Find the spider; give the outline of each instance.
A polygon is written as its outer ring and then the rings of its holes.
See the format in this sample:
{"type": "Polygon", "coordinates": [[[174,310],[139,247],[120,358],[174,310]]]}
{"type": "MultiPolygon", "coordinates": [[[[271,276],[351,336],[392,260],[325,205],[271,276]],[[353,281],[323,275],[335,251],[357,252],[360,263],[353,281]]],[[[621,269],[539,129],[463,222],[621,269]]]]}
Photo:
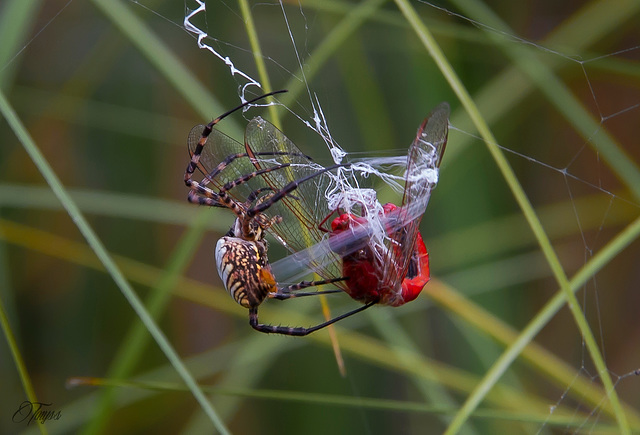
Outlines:
{"type": "MultiPolygon", "coordinates": [[[[302,327],[274,326],[260,323],[258,319],[258,307],[267,298],[282,300],[297,297],[342,292],[338,289],[305,293],[296,291],[311,287],[341,282],[350,279],[342,276],[316,281],[305,281],[289,286],[279,286],[272,272],[267,256],[268,245],[265,238],[266,232],[274,227],[284,223],[282,214],[274,214],[269,218],[265,213],[280,202],[295,202],[299,200],[291,193],[310,180],[345,165],[335,165],[325,168],[316,165],[299,178],[277,187],[273,185],[274,175],[280,181],[300,172],[293,164],[303,161],[307,167],[311,160],[296,149],[293,144],[284,150],[254,151],[248,143],[250,138],[261,140],[247,128],[244,146],[214,128],[221,120],[236,111],[266,97],[286,91],[276,91],[257,97],[219,116],[205,126],[195,126],[189,134],[188,146],[191,159],[184,174],[184,181],[189,190],[188,201],[201,205],[226,208],[232,211],[236,218],[228,233],[217,241],[215,252],[216,265],[225,288],[236,302],[249,310],[249,324],[259,332],[299,336],[304,336],[366,309],[375,302],[370,303],[320,324],[307,328],[302,327]],[[205,176],[200,182],[192,179],[196,168],[205,176]],[[262,167],[266,162],[271,162],[269,167],[262,167]],[[215,190],[208,185],[213,183],[215,190]]],[[[279,238],[286,245],[294,240],[279,238]]],[[[288,205],[293,212],[299,207],[288,205]]],[[[287,207],[280,207],[284,214],[287,207]]]]}

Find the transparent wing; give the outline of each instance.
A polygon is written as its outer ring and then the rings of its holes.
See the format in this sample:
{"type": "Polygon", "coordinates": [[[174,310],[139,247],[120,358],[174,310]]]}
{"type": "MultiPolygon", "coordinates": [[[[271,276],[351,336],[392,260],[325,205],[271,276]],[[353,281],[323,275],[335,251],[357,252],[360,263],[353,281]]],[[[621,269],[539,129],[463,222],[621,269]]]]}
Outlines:
{"type": "MultiPolygon", "coordinates": [[[[335,174],[324,172],[325,168],[317,164],[299,150],[297,146],[272,124],[262,118],[258,117],[251,120],[246,128],[245,139],[245,148],[257,170],[267,169],[276,165],[289,164],[290,166],[284,169],[263,174],[262,178],[273,191],[278,191],[288,184],[314,174],[320,174],[300,184],[290,195],[275,203],[264,212],[271,217],[277,215],[282,216],[282,221],[271,228],[291,253],[303,250],[320,242],[327,234],[319,229],[319,225],[333,211],[328,208],[326,197],[327,192],[335,182],[335,174]]],[[[327,279],[341,276],[339,257],[333,253],[328,253],[322,261],[317,261],[312,258],[307,259],[312,271],[327,279]]]]}
{"type": "MultiPolygon", "coordinates": [[[[332,233],[330,237],[326,236],[320,241],[314,245],[294,253],[276,262],[271,264],[273,272],[279,280],[289,281],[293,282],[298,281],[308,274],[325,267],[336,262],[336,252],[340,252],[345,256],[363,248],[370,248],[382,256],[379,262],[387,262],[392,260],[392,243],[389,236],[404,229],[407,224],[402,218],[404,212],[400,207],[389,213],[369,218],[365,225],[353,225],[347,230],[336,233],[332,233]],[[387,232],[380,241],[378,227],[386,228],[387,232]]],[[[385,283],[381,282],[380,287],[393,280],[384,276],[385,283]]],[[[394,271],[394,276],[399,275],[394,271]]]]}
{"type": "Polygon", "coordinates": [[[436,186],[438,179],[438,169],[447,143],[449,107],[447,103],[442,103],[430,114],[420,126],[413,142],[409,149],[406,162],[405,183],[402,205],[389,211],[376,213],[368,212],[366,225],[354,225],[347,231],[332,235],[330,239],[325,239],[272,265],[274,273],[280,278],[294,281],[314,269],[335,263],[335,252],[341,252],[343,256],[365,247],[375,253],[378,263],[383,269],[380,274],[381,280],[379,287],[394,291],[399,291],[402,280],[406,277],[409,264],[414,253],[419,225],[428,203],[431,191],[436,186]]]}
{"type": "Polygon", "coordinates": [[[448,134],[448,122],[450,111],[448,103],[442,102],[427,117],[420,126],[413,142],[408,151],[404,194],[401,208],[397,212],[396,216],[388,219],[398,219],[400,222],[389,222],[390,227],[395,229],[390,235],[390,241],[389,252],[392,257],[392,261],[385,262],[386,267],[385,276],[391,279],[401,279],[405,276],[413,253],[421,219],[426,209],[432,189],[437,185],[439,173],[438,169],[446,146],[448,134]]]}
{"type": "Polygon", "coordinates": [[[296,252],[271,264],[273,273],[279,281],[298,282],[311,273],[318,273],[318,270],[327,270],[332,271],[337,265],[336,277],[342,277],[340,266],[342,262],[336,252],[349,253],[366,246],[370,241],[372,231],[370,226],[360,226],[333,236],[329,238],[327,235],[319,242],[305,249],[296,252]]]}
{"type": "MultiPolygon", "coordinates": [[[[200,158],[197,168],[204,176],[203,181],[204,185],[210,183],[218,189],[222,188],[226,183],[237,179],[242,176],[252,173],[255,169],[246,153],[243,145],[234,139],[217,130],[213,129],[208,137],[200,158]],[[233,156],[237,156],[233,160],[229,160],[233,156]],[[212,176],[214,169],[216,173],[212,176]]],[[[246,183],[234,187],[229,193],[236,201],[244,203],[251,193],[267,185],[259,176],[246,183]]],[[[193,155],[204,130],[205,125],[196,125],[190,132],[188,138],[188,148],[190,156],[193,155]]]]}
{"type": "MultiPolygon", "coordinates": [[[[285,164],[290,165],[285,168],[261,174],[233,187],[227,192],[237,202],[246,204],[251,197],[249,206],[269,201],[269,196],[276,193],[288,184],[313,174],[319,174],[308,181],[301,182],[295,190],[263,211],[268,218],[282,216],[282,222],[273,225],[269,230],[291,252],[302,250],[319,242],[327,234],[319,229],[319,225],[330,212],[326,204],[325,191],[331,183],[331,177],[322,166],[318,165],[305,155],[277,128],[261,118],[256,118],[249,122],[246,131],[246,142],[244,146],[234,139],[215,129],[212,130],[202,151],[197,168],[203,175],[202,184],[212,186],[217,191],[227,183],[261,170],[285,164]]],[[[328,279],[341,277],[339,258],[336,254],[332,254],[332,260],[312,270],[323,278],[328,279]]],[[[200,125],[193,127],[188,137],[188,146],[190,157],[194,154],[205,127],[200,125]]],[[[309,259],[309,266],[314,265],[313,261],[309,259]]]]}

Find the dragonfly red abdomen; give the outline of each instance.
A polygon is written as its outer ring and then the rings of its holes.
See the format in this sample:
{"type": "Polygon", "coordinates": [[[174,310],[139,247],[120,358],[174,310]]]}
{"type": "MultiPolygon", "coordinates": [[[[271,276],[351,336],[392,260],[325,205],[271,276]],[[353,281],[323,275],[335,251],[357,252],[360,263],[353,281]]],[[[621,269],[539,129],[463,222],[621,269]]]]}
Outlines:
{"type": "Polygon", "coordinates": [[[413,253],[409,266],[407,275],[402,282],[402,303],[397,305],[412,301],[417,298],[424,287],[430,279],[429,259],[429,255],[422,237],[418,232],[413,253]]]}
{"type": "MultiPolygon", "coordinates": [[[[390,247],[366,242],[363,246],[356,246],[344,245],[335,251],[342,257],[342,273],[347,278],[345,291],[354,299],[364,303],[375,302],[386,305],[399,306],[416,298],[430,279],[428,252],[421,235],[417,231],[414,245],[409,259],[402,258],[404,250],[400,248],[399,244],[413,242],[409,240],[399,240],[402,232],[394,231],[389,227],[387,236],[393,239],[390,247]],[[409,265],[406,269],[402,266],[408,260],[409,265]]],[[[352,214],[343,214],[331,221],[331,230],[330,239],[347,230],[353,231],[357,228],[369,224],[366,218],[356,216],[352,214]]],[[[383,214],[387,215],[399,209],[396,205],[389,203],[383,206],[383,214]]],[[[357,240],[353,243],[363,243],[357,240]]]]}

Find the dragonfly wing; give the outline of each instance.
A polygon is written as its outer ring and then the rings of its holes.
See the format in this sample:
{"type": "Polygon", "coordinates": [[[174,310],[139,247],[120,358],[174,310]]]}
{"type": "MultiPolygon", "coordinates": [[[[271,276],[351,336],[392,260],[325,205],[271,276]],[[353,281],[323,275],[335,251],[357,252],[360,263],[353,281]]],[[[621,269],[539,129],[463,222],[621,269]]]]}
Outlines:
{"type": "MultiPolygon", "coordinates": [[[[264,212],[270,217],[278,215],[282,217],[282,221],[274,225],[271,229],[289,251],[293,253],[301,251],[318,243],[326,236],[326,232],[319,230],[319,224],[332,212],[327,205],[326,194],[334,183],[335,175],[326,172],[325,168],[314,162],[307,156],[275,126],[258,116],[249,122],[245,135],[245,151],[249,154],[256,170],[260,170],[283,164],[290,165],[284,169],[265,173],[263,178],[273,191],[278,191],[290,183],[313,175],[311,179],[302,183],[287,196],[275,203],[264,212]]],[[[323,261],[314,263],[313,259],[308,259],[311,269],[326,279],[340,277],[339,257],[331,252],[329,256],[333,261],[323,261]]]]}
{"type": "Polygon", "coordinates": [[[421,219],[426,209],[432,190],[438,182],[439,168],[447,142],[448,132],[448,122],[450,111],[448,103],[444,102],[437,106],[421,124],[414,140],[408,151],[405,184],[402,206],[387,217],[392,230],[389,251],[392,255],[392,260],[386,263],[387,267],[386,275],[393,279],[404,279],[414,252],[421,219]]]}
{"type": "MultiPolygon", "coordinates": [[[[246,155],[244,147],[241,143],[214,128],[208,137],[201,154],[197,168],[204,175],[203,182],[206,184],[210,183],[218,189],[222,188],[225,184],[255,171],[250,159],[246,155]],[[230,156],[241,156],[230,161],[230,156]],[[212,178],[211,173],[215,170],[216,174],[212,178]]],[[[266,186],[266,182],[259,177],[255,177],[247,182],[236,186],[228,192],[237,202],[243,203],[252,192],[266,186]]],[[[188,148],[190,156],[193,156],[205,126],[197,125],[190,132],[188,138],[188,148]]]]}

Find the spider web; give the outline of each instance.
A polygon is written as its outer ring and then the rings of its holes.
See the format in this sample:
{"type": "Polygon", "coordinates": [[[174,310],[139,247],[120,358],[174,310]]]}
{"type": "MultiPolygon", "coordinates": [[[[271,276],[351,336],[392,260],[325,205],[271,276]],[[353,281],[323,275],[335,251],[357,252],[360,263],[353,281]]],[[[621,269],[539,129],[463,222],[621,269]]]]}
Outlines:
{"type": "MultiPolygon", "coordinates": [[[[621,18],[619,31],[583,32],[580,39],[571,35],[572,24],[600,11],[603,22],[608,16],[594,4],[579,10],[527,5],[537,9],[536,22],[528,22],[522,17],[506,24],[488,10],[465,9],[452,2],[441,6],[425,2],[411,3],[426,23],[432,26],[447,55],[456,62],[458,73],[488,63],[492,73],[467,84],[482,114],[496,133],[497,145],[505,154],[535,208],[569,279],[593,262],[640,214],[640,182],[638,178],[638,138],[640,36],[621,18]],[[505,98],[504,88],[518,97],[505,98]]],[[[441,100],[448,100],[454,108],[440,182],[422,227],[431,255],[435,276],[521,332],[559,288],[515,204],[499,205],[500,216],[482,212],[497,198],[512,198],[480,136],[441,75],[415,37],[403,47],[382,45],[377,50],[395,60],[375,72],[388,89],[383,95],[406,92],[405,105],[392,107],[391,121],[407,131],[405,143],[386,144],[385,151],[372,151],[348,134],[358,123],[357,117],[342,113],[348,98],[334,95],[335,75],[328,74],[324,81],[307,73],[307,67],[322,55],[314,50],[319,34],[330,32],[332,26],[319,24],[325,11],[317,5],[274,2],[252,4],[252,12],[267,39],[274,28],[281,41],[261,53],[278,85],[291,80],[300,82],[305,90],[284,107],[317,141],[308,144],[302,132],[294,140],[303,151],[314,156],[328,152],[332,163],[356,159],[364,152],[368,169],[350,175],[349,183],[361,182],[375,188],[378,197],[392,198],[403,175],[385,176],[390,161],[397,168],[398,160],[383,160],[382,155],[402,156],[421,118],[441,100]],[[531,304],[530,318],[512,318],[495,298],[512,303],[516,292],[528,295],[515,303],[531,304]],[[423,89],[406,89],[402,77],[428,72],[423,89]],[[395,57],[394,51],[410,54],[395,57]]],[[[532,432],[592,433],[616,426],[609,395],[603,388],[602,375],[611,377],[615,391],[628,408],[636,429],[638,379],[637,323],[630,307],[638,307],[637,241],[633,252],[620,251],[592,270],[576,292],[581,309],[606,364],[607,373],[597,371],[584,338],[567,309],[556,312],[534,339],[573,369],[571,379],[554,380],[548,374],[538,386],[528,386],[548,408],[548,417],[526,428],[532,432]],[[593,387],[601,394],[595,403],[588,387],[593,387]]],[[[239,103],[266,90],[256,74],[250,42],[217,30],[218,20],[231,20],[243,27],[240,11],[229,2],[206,1],[185,0],[184,11],[169,12],[150,2],[130,1],[130,5],[152,13],[194,35],[202,52],[198,58],[222,65],[237,88],[239,103]]],[[[502,351],[482,354],[474,345],[475,339],[491,348],[494,342],[477,337],[485,333],[468,328],[464,315],[439,300],[461,338],[457,346],[489,368],[502,351]]],[[[541,375],[529,365],[516,362],[504,376],[507,382],[521,385],[541,375]]],[[[393,28],[407,24],[390,8],[379,10],[372,19],[393,28]]],[[[428,305],[416,303],[391,313],[398,318],[425,311],[428,305]]],[[[442,342],[432,348],[433,356],[442,360],[454,349],[442,342]]],[[[422,402],[436,392],[418,381],[414,387],[422,402]]],[[[420,341],[415,328],[406,328],[406,336],[394,335],[396,340],[420,341]]],[[[352,376],[353,387],[366,396],[365,380],[352,376]]],[[[370,74],[366,63],[351,79],[365,81],[370,74]]],[[[379,316],[363,320],[384,335],[379,316]]],[[[476,419],[467,422],[472,431],[482,432],[484,427],[476,419]]],[[[466,395],[445,397],[458,405],[464,402],[466,395]]],[[[378,43],[385,42],[365,29],[363,35],[378,43]]],[[[385,123],[370,119],[369,133],[385,123]]],[[[638,11],[627,4],[629,17],[637,17],[638,11]]],[[[68,1],[51,19],[71,8],[68,1]]],[[[15,57],[0,66],[5,71],[15,57]]],[[[429,316],[443,317],[430,309],[429,316]]]]}
{"type": "MultiPolygon", "coordinates": [[[[558,64],[582,76],[583,89],[561,92],[564,85],[561,78],[554,76],[546,66],[533,71],[529,78],[535,84],[539,85],[549,101],[559,113],[552,122],[564,118],[582,137],[576,148],[563,145],[562,141],[547,137],[548,142],[557,144],[550,154],[548,147],[532,148],[503,142],[495,144],[512,158],[513,165],[523,167],[541,181],[541,186],[556,173],[562,180],[562,189],[553,195],[565,196],[571,205],[570,211],[581,241],[583,253],[581,264],[586,265],[606,242],[608,222],[614,208],[624,205],[632,207],[631,216],[638,216],[639,205],[636,176],[626,177],[622,174],[638,173],[633,156],[627,155],[624,146],[612,135],[610,126],[620,119],[629,123],[639,112],[638,94],[622,99],[611,100],[605,89],[600,89],[597,71],[608,61],[621,61],[637,59],[640,48],[638,39],[632,40],[615,51],[604,54],[575,54],[568,48],[555,48],[555,33],[548,37],[549,44],[541,44],[516,34],[491,15],[491,25],[469,18],[461,13],[425,2],[423,6],[433,9],[432,20],[454,20],[466,29],[474,27],[489,40],[495,41],[514,62],[524,68],[533,61],[525,56],[532,56],[538,61],[554,66],[558,64]],[[604,204],[597,213],[599,223],[586,222],[592,212],[583,210],[580,198],[586,195],[595,195],[604,199],[604,204]],[[618,186],[607,172],[611,166],[617,173],[623,187],[618,186]],[[554,85],[561,87],[555,92],[554,85]],[[631,166],[629,173],[624,167],[631,166]]],[[[298,39],[304,39],[308,35],[297,36],[291,25],[291,20],[309,21],[303,9],[287,11],[283,3],[272,6],[281,9],[283,21],[300,72],[299,77],[304,83],[313,115],[311,122],[304,120],[302,116],[295,116],[321,136],[332,152],[337,163],[345,154],[341,147],[336,153],[337,145],[331,134],[317,96],[311,92],[311,86],[304,74],[304,60],[300,53],[298,39]]],[[[574,421],[565,427],[568,432],[589,432],[601,420],[602,408],[608,399],[605,394],[597,405],[582,402],[579,392],[573,395],[574,386],[572,382],[560,395],[557,401],[550,406],[549,420],[540,425],[539,432],[545,432],[557,409],[563,407],[575,410],[574,421]]],[[[599,349],[606,361],[606,331],[602,324],[602,293],[610,291],[595,274],[578,292],[582,310],[599,342],[599,349]]],[[[585,378],[597,385],[602,377],[593,366],[585,341],[581,339],[581,349],[576,379],[585,378]]],[[[453,118],[450,128],[462,137],[462,142],[472,147],[481,147],[481,139],[467,123],[460,124],[453,118]]],[[[616,388],[622,380],[635,372],[619,376],[613,368],[607,368],[616,388]]],[[[273,266],[276,271],[281,263],[291,266],[291,260],[284,259],[273,266]]],[[[630,367],[623,363],[621,369],[623,373],[638,364],[631,361],[630,367]]],[[[571,264],[577,257],[571,256],[560,261],[571,264]]],[[[539,122],[536,118],[528,120],[532,129],[539,122]]],[[[576,267],[577,263],[565,266],[569,270],[576,267]]],[[[536,197],[536,190],[531,190],[529,194],[536,197]]]]}
{"type": "MultiPolygon", "coordinates": [[[[557,194],[565,197],[571,205],[572,219],[577,227],[583,250],[581,264],[586,265],[606,242],[608,222],[614,208],[624,205],[631,206],[631,216],[638,216],[639,206],[637,186],[634,176],[626,177],[622,173],[638,173],[633,156],[625,155],[625,147],[612,135],[610,126],[620,119],[629,123],[640,109],[638,92],[628,98],[611,100],[605,89],[600,89],[596,72],[608,61],[621,61],[637,59],[640,49],[637,38],[613,52],[602,54],[574,54],[567,48],[555,48],[554,33],[548,38],[549,44],[541,44],[517,34],[489,15],[492,25],[470,18],[461,13],[425,2],[423,6],[433,9],[431,19],[451,21],[451,16],[467,31],[471,25],[489,40],[495,41],[515,62],[523,67],[532,61],[524,56],[530,55],[549,65],[560,64],[565,68],[583,76],[583,90],[578,89],[582,102],[572,89],[554,94],[554,86],[566,86],[546,66],[531,73],[530,80],[539,85],[541,81],[551,79],[541,90],[560,113],[554,120],[564,117],[582,137],[577,148],[561,147],[563,142],[549,137],[547,141],[558,145],[550,155],[547,146],[537,149],[500,142],[496,144],[502,151],[513,157],[513,166],[524,166],[523,171],[535,172],[542,182],[556,174],[562,179],[562,189],[557,194]],[[592,211],[583,211],[580,199],[585,195],[595,195],[604,199],[604,204],[597,213],[599,222],[585,222],[592,211]],[[609,167],[617,168],[622,188],[607,174],[609,167]],[[628,165],[634,169],[629,172],[622,168],[628,165]]],[[[304,39],[308,35],[297,36],[291,25],[291,19],[307,22],[308,18],[303,9],[287,8],[281,3],[272,7],[281,9],[283,21],[299,70],[299,77],[304,83],[313,115],[309,122],[300,115],[295,116],[320,135],[331,151],[335,161],[339,162],[349,153],[338,147],[331,134],[317,95],[312,93],[311,86],[304,74],[304,60],[300,52],[298,39],[304,39]]],[[[573,383],[566,386],[555,403],[550,406],[549,419],[540,425],[538,432],[546,432],[550,421],[559,407],[574,409],[574,421],[566,426],[566,432],[590,432],[601,419],[603,405],[609,400],[605,394],[597,405],[582,402],[579,393],[572,395],[573,383]]],[[[581,308],[599,342],[599,349],[606,361],[606,332],[602,324],[602,293],[609,291],[608,285],[601,285],[597,273],[579,291],[581,308]]],[[[576,379],[585,378],[596,385],[602,377],[593,366],[585,342],[581,339],[579,365],[575,375],[576,379]]],[[[458,133],[467,146],[481,147],[481,139],[467,123],[461,125],[454,119],[451,124],[452,131],[458,133]]],[[[608,368],[616,389],[621,381],[635,372],[619,376],[614,369],[608,368]]],[[[276,271],[279,264],[292,266],[291,260],[284,259],[273,266],[276,271]]],[[[624,363],[620,367],[623,372],[638,364],[630,361],[630,367],[624,363]]],[[[539,122],[536,118],[528,120],[532,128],[539,122]]],[[[571,263],[577,258],[573,257],[561,261],[571,263]]],[[[241,100],[247,85],[242,85],[241,100]]],[[[203,33],[198,31],[200,43],[203,33]]],[[[233,74],[235,66],[229,66],[233,74]]],[[[535,196],[536,192],[531,190],[530,195],[535,196]]],[[[360,195],[356,202],[363,200],[360,195]]]]}

